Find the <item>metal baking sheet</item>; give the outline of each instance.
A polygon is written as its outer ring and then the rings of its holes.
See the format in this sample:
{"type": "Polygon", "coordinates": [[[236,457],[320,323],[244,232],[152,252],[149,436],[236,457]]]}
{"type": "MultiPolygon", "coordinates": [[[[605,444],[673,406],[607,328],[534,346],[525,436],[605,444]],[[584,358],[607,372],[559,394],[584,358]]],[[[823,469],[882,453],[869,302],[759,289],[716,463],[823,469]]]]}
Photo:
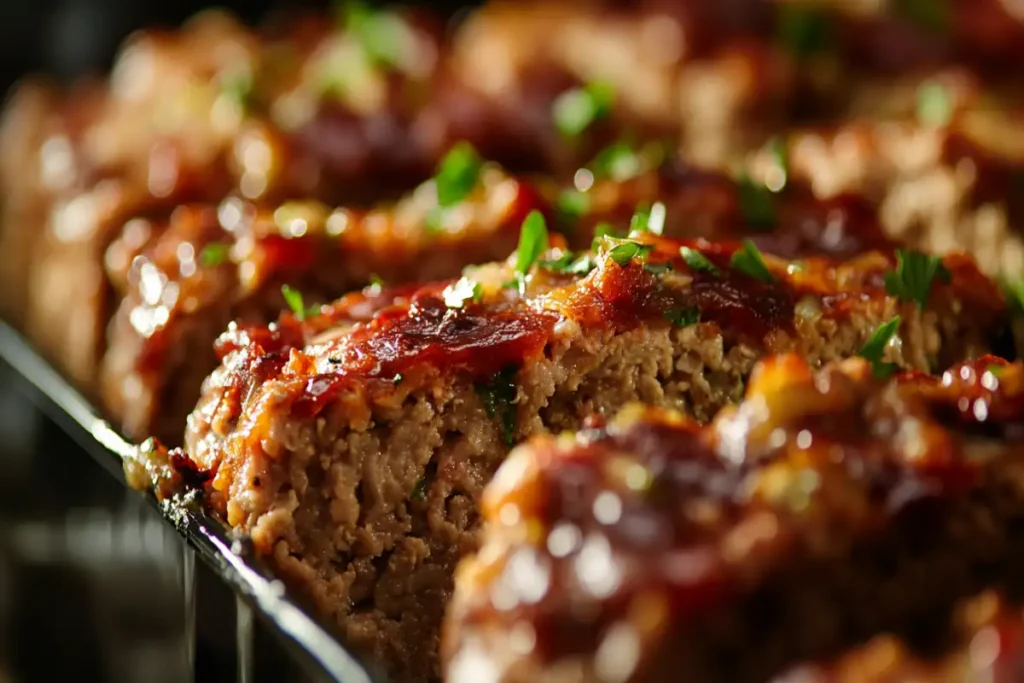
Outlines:
{"type": "MultiPolygon", "coordinates": [[[[234,537],[228,528],[197,505],[176,501],[158,502],[152,494],[146,497],[187,542],[185,580],[186,610],[194,615],[194,571],[190,571],[197,555],[238,597],[238,681],[245,683],[256,679],[251,651],[253,618],[258,615],[282,639],[290,653],[312,680],[348,683],[386,683],[384,678],[348,651],[317,619],[291,600],[282,583],[275,579],[264,563],[245,550],[245,543],[234,537]]],[[[104,420],[93,406],[40,356],[16,330],[0,319],[0,355],[26,382],[33,400],[93,458],[126,487],[122,460],[132,455],[133,447],[104,420]]]]}

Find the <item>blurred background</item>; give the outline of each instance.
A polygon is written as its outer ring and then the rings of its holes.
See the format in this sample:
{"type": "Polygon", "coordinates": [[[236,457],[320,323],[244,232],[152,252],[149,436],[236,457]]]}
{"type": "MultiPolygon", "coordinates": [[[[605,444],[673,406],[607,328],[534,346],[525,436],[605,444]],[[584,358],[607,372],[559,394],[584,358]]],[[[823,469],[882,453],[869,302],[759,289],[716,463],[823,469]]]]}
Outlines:
{"type": "MultiPolygon", "coordinates": [[[[0,683],[79,681],[174,683],[187,680],[187,640],[182,540],[140,496],[126,490],[34,405],[32,391],[9,366],[0,360],[0,683]]],[[[1,0],[0,5],[0,87],[5,92],[23,74],[42,71],[66,80],[107,70],[121,40],[134,30],[149,25],[175,25],[212,3],[171,0],[1,0]]],[[[229,681],[237,678],[235,601],[215,576],[199,563],[197,570],[197,614],[200,627],[195,651],[198,681],[229,681]]],[[[256,680],[303,680],[301,673],[289,668],[280,645],[267,631],[257,628],[254,651],[263,662],[256,680]]],[[[261,0],[216,3],[255,23],[273,7],[322,6],[327,3],[273,3],[261,0]]],[[[432,4],[454,10],[456,2],[432,4]]]]}

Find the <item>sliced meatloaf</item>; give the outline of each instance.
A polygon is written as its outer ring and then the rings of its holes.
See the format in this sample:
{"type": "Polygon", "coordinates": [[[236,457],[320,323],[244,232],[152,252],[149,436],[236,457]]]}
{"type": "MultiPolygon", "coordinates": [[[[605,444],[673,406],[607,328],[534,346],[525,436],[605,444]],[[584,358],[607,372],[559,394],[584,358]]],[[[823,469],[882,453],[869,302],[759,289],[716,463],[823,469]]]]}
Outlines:
{"type": "Polygon", "coordinates": [[[760,365],[741,404],[728,407],[705,429],[685,417],[636,406],[605,426],[597,422],[575,435],[544,436],[514,451],[483,495],[484,530],[481,551],[459,569],[446,632],[444,655],[449,683],[576,682],[765,681],[796,661],[829,656],[881,632],[938,639],[956,603],[993,583],[1021,589],[1024,530],[1024,366],[989,357],[953,367],[938,378],[913,373],[883,381],[865,359],[851,359],[817,373],[797,355],[782,355],[760,365]]]}
{"type": "MultiPolygon", "coordinates": [[[[838,193],[856,193],[879,203],[881,221],[889,237],[935,254],[961,249],[974,255],[985,272],[1019,278],[1024,269],[1024,205],[1020,191],[1024,168],[1024,143],[1009,112],[981,104],[962,110],[946,125],[933,125],[914,118],[876,122],[855,121],[829,128],[793,131],[784,138],[790,175],[809,182],[817,195],[825,197],[838,193]]],[[[767,149],[756,156],[751,169],[760,178],[775,165],[776,151],[767,149]]]]}
{"type": "Polygon", "coordinates": [[[203,379],[218,366],[213,342],[233,319],[245,324],[267,324],[289,307],[281,291],[286,286],[301,294],[303,307],[330,301],[377,278],[392,284],[413,281],[427,281],[457,275],[467,263],[491,261],[514,249],[524,217],[532,210],[545,207],[540,196],[530,185],[489,166],[481,171],[473,189],[438,227],[430,228],[428,216],[438,208],[433,180],[398,203],[369,211],[340,208],[333,210],[317,202],[290,202],[268,210],[234,197],[217,206],[179,207],[166,225],[152,229],[156,236],[138,255],[134,251],[137,231],[147,229],[131,223],[107,254],[112,281],[124,281],[127,292],[111,325],[101,371],[102,396],[107,413],[117,418],[124,433],[138,441],[152,435],[171,445],[181,444],[187,417],[198,399],[203,379]]]}
{"type": "Polygon", "coordinates": [[[773,683],[961,683],[972,682],[1010,683],[1024,679],[1024,616],[1019,605],[1008,601],[994,591],[988,591],[958,606],[955,614],[952,641],[943,652],[930,654],[916,651],[891,635],[880,636],[829,663],[799,666],[776,679],[773,683]]]}
{"type": "Polygon", "coordinates": [[[337,624],[345,638],[406,680],[427,680],[437,673],[437,632],[456,560],[474,545],[480,492],[513,443],[535,433],[579,428],[588,415],[609,413],[634,400],[679,409],[704,421],[739,396],[757,357],[767,352],[794,350],[814,365],[856,354],[881,324],[900,328],[886,346],[887,360],[909,369],[934,370],[992,347],[1006,327],[1000,292],[964,257],[946,258],[947,277],[936,277],[924,308],[886,293],[883,279],[893,257],[873,251],[844,262],[810,255],[795,262],[758,252],[752,243],[676,241],[641,232],[632,240],[603,239],[596,253],[570,254],[556,247],[532,261],[544,245],[534,217],[527,221],[517,254],[507,262],[468,269],[462,279],[384,295],[347,297],[304,323],[287,314],[271,328],[232,327],[218,343],[224,361],[205,383],[202,399],[189,419],[185,450],[195,469],[209,473],[208,500],[230,525],[246,533],[279,573],[337,624]]]}

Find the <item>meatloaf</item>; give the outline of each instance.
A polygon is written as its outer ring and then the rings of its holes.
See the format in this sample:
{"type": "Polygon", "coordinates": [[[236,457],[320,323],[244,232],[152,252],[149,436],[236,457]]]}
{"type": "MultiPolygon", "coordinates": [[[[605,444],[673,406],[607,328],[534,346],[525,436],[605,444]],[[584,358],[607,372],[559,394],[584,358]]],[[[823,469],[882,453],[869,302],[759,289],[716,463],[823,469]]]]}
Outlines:
{"type": "MultiPolygon", "coordinates": [[[[963,248],[976,257],[985,272],[1019,278],[1024,271],[1024,208],[1021,180],[1024,176],[1024,146],[1018,138],[1014,114],[984,101],[950,114],[949,120],[931,121],[915,117],[877,120],[854,120],[834,126],[791,131],[783,137],[790,176],[809,182],[818,196],[827,197],[836,193],[857,194],[879,204],[879,215],[888,236],[934,254],[963,248]]],[[[774,168],[777,151],[767,148],[755,154],[750,170],[761,179],[774,168]]]]}
{"type": "Polygon", "coordinates": [[[528,183],[508,176],[497,167],[485,166],[445,223],[430,229],[428,216],[439,207],[434,180],[399,202],[369,211],[341,208],[332,210],[316,201],[290,202],[271,209],[230,197],[219,206],[184,206],[174,211],[168,225],[151,228],[155,236],[139,255],[133,249],[140,226],[130,224],[108,252],[107,262],[112,281],[125,283],[126,294],[111,324],[101,371],[101,387],[105,410],[117,418],[124,433],[138,442],[152,435],[173,446],[181,443],[188,413],[195,407],[203,379],[218,366],[213,342],[231,321],[265,325],[289,306],[281,291],[284,286],[301,295],[300,312],[362,287],[376,277],[391,284],[433,280],[458,274],[465,264],[501,258],[515,247],[523,220],[530,210],[546,207],[538,193],[528,183]]]}
{"type": "Polygon", "coordinates": [[[481,507],[484,525],[482,549],[459,569],[445,633],[444,656],[449,683],[537,681],[765,681],[796,661],[826,657],[879,633],[938,639],[956,603],[991,584],[1021,590],[1024,520],[1024,366],[988,357],[950,368],[940,378],[911,373],[884,381],[869,361],[853,358],[815,373],[801,357],[782,355],[765,361],[755,372],[742,403],[727,408],[705,429],[684,416],[636,406],[605,425],[598,419],[576,434],[540,437],[513,452],[485,491],[481,507]]]}
{"type": "Polygon", "coordinates": [[[987,591],[957,607],[952,632],[952,642],[938,653],[919,652],[892,635],[881,635],[830,663],[799,666],[775,679],[773,683],[1011,683],[1024,678],[1024,618],[1019,604],[1009,601],[994,591],[987,591]]]}
{"type": "Polygon", "coordinates": [[[468,269],[461,280],[345,298],[305,322],[287,314],[269,329],[233,325],[218,343],[224,361],[205,383],[201,401],[189,419],[185,452],[197,470],[209,473],[208,502],[233,527],[247,534],[285,579],[337,623],[345,638],[405,680],[425,680],[437,673],[436,636],[456,560],[474,545],[479,493],[512,444],[534,433],[580,428],[587,416],[614,411],[634,399],[683,411],[702,421],[741,396],[745,380],[760,354],[791,349],[815,365],[856,354],[874,335],[880,362],[929,372],[997,346],[1006,326],[1000,291],[965,257],[948,257],[919,303],[889,294],[883,281],[894,263],[891,253],[868,252],[843,262],[812,255],[793,261],[759,252],[752,242],[677,241],[642,232],[627,240],[602,238],[595,253],[572,254],[556,246],[547,250],[537,214],[527,218],[517,253],[507,261],[468,269]]]}

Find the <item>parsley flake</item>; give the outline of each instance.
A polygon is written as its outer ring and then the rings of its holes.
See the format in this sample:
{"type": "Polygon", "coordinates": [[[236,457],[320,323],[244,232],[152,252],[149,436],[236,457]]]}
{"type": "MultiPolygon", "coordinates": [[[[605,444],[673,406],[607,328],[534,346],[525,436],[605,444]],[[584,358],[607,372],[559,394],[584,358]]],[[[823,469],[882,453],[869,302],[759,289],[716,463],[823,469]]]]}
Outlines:
{"type": "Polygon", "coordinates": [[[415,485],[411,494],[411,498],[415,501],[421,502],[425,500],[426,496],[426,478],[424,477],[418,480],[415,485]]]}
{"type": "Polygon", "coordinates": [[[608,252],[608,257],[621,267],[625,267],[630,263],[633,258],[643,258],[655,248],[651,245],[646,245],[636,242],[627,240],[622,242],[611,248],[608,252]]]}
{"type": "Polygon", "coordinates": [[[1002,284],[1006,298],[1008,299],[1011,314],[1015,317],[1024,317],[1024,278],[1015,282],[1003,281],[1002,284]]]}
{"type": "Polygon", "coordinates": [[[774,281],[774,277],[765,262],[761,253],[751,240],[745,239],[742,244],[741,248],[734,252],[731,259],[731,266],[750,277],[765,283],[770,283],[774,281]]]}
{"type": "Polygon", "coordinates": [[[226,261],[229,255],[230,249],[227,244],[217,242],[213,242],[206,245],[200,252],[199,257],[201,265],[211,268],[219,266],[226,261]]]}
{"type": "Polygon", "coordinates": [[[716,276],[720,275],[720,270],[700,252],[684,246],[680,248],[680,254],[687,266],[694,271],[704,271],[716,276]]]}
{"type": "Polygon", "coordinates": [[[483,162],[473,147],[468,142],[461,142],[453,146],[440,163],[435,179],[438,205],[444,208],[448,208],[456,205],[463,201],[472,191],[478,182],[483,162]]]}
{"type": "Polygon", "coordinates": [[[549,244],[547,227],[543,214],[536,210],[532,210],[527,216],[522,225],[516,256],[515,270],[520,293],[525,292],[525,277],[540,255],[547,251],[549,244]]]}
{"type": "Polygon", "coordinates": [[[700,310],[695,306],[686,306],[676,309],[671,309],[664,312],[664,318],[670,322],[674,327],[682,328],[691,326],[699,322],[700,316],[700,310]]]}
{"type": "Polygon", "coordinates": [[[511,364],[498,373],[489,383],[476,385],[476,391],[482,402],[489,417],[500,417],[503,434],[506,444],[510,446],[514,444],[514,435],[517,419],[516,408],[514,402],[517,395],[515,380],[518,368],[511,364]]]}
{"type": "Polygon", "coordinates": [[[661,263],[644,263],[643,267],[646,272],[657,275],[663,274],[672,270],[673,270],[673,266],[671,262],[665,262],[661,263]]]}
{"type": "Polygon", "coordinates": [[[594,235],[591,246],[591,251],[597,251],[602,243],[605,237],[616,237],[618,232],[612,224],[605,221],[601,221],[595,226],[594,235]]]}
{"type": "Polygon", "coordinates": [[[281,287],[281,292],[288,306],[299,321],[303,321],[308,317],[317,315],[322,307],[320,304],[313,304],[308,307],[305,306],[303,296],[300,291],[286,284],[281,287]]]}
{"type": "Polygon", "coordinates": [[[664,204],[660,202],[656,202],[651,206],[643,205],[638,206],[630,220],[630,233],[639,232],[650,232],[657,235],[662,235],[664,228],[666,209],[664,204]]]}
{"type": "Polygon", "coordinates": [[[919,86],[917,93],[917,118],[926,125],[940,127],[948,125],[953,118],[954,110],[953,100],[947,88],[938,83],[928,82],[919,86]]]}
{"type": "Polygon", "coordinates": [[[552,117],[558,131],[567,137],[577,137],[595,122],[608,116],[614,103],[614,91],[608,83],[595,82],[582,87],[567,91],[558,96],[552,105],[552,117]]]}
{"type": "Polygon", "coordinates": [[[905,302],[915,301],[920,309],[927,304],[932,284],[936,277],[943,281],[949,282],[950,272],[943,266],[941,257],[927,255],[915,251],[899,249],[896,253],[897,257],[897,266],[895,270],[887,272],[884,277],[887,292],[905,302]]]}
{"type": "Polygon", "coordinates": [[[872,363],[873,374],[880,379],[889,378],[897,369],[897,364],[886,362],[882,360],[886,348],[890,343],[899,328],[901,318],[897,315],[891,320],[879,326],[860,350],[859,355],[872,363]]]}
{"type": "Polygon", "coordinates": [[[651,142],[636,150],[630,143],[624,140],[620,140],[601,150],[589,164],[589,169],[593,174],[595,178],[609,178],[616,181],[623,181],[637,176],[646,171],[660,167],[671,149],[665,142],[651,142]]]}
{"type": "Polygon", "coordinates": [[[375,273],[371,273],[369,278],[371,286],[376,288],[381,289],[385,286],[383,279],[375,273]]]}
{"type": "Polygon", "coordinates": [[[347,0],[341,7],[344,26],[356,37],[363,52],[370,63],[390,67],[400,67],[404,45],[408,42],[409,30],[401,18],[391,12],[372,9],[366,3],[355,0],[347,0]]]}
{"type": "Polygon", "coordinates": [[[232,69],[221,74],[220,79],[220,92],[244,112],[252,102],[254,86],[252,73],[246,64],[243,68],[232,69]]]}
{"type": "Polygon", "coordinates": [[[557,260],[543,260],[538,262],[538,266],[547,270],[558,273],[576,275],[586,275],[597,267],[591,255],[585,254],[577,257],[571,252],[565,251],[557,260]]]}
{"type": "Polygon", "coordinates": [[[401,373],[397,373],[394,377],[392,381],[394,386],[400,385],[404,380],[404,375],[401,373]]]}
{"type": "Polygon", "coordinates": [[[445,305],[451,309],[462,309],[467,301],[471,301],[475,303],[482,301],[482,284],[467,277],[462,277],[453,285],[447,286],[443,292],[443,297],[445,305]]]}
{"type": "Polygon", "coordinates": [[[761,230],[769,230],[774,228],[776,220],[775,211],[775,202],[772,191],[766,186],[751,179],[745,171],[738,179],[738,198],[742,215],[747,224],[753,228],[761,230]]]}

